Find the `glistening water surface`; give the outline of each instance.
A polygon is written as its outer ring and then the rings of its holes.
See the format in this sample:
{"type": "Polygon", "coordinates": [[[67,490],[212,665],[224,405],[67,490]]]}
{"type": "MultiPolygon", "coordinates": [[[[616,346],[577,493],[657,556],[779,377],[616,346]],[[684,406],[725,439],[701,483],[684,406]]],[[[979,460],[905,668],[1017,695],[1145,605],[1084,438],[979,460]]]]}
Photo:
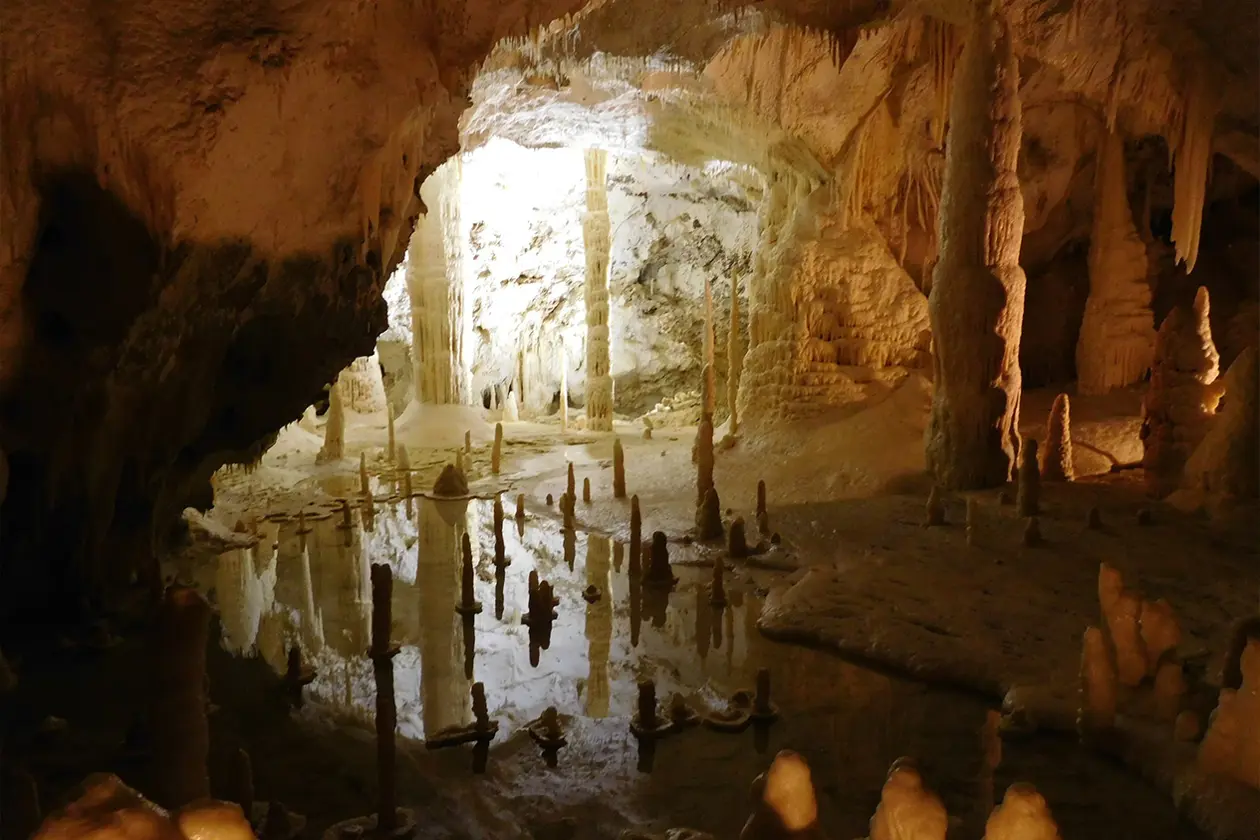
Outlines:
{"type": "MultiPolygon", "coordinates": [[[[988,790],[980,782],[980,731],[987,707],[980,700],[872,671],[822,652],[767,642],[755,629],[761,599],[737,568],[727,574],[728,605],[709,605],[709,569],[675,567],[681,581],[668,595],[630,585],[628,551],[608,538],[579,531],[567,539],[556,520],[538,513],[517,524],[509,499],[504,534],[509,567],[496,577],[491,502],[439,502],[418,498],[377,504],[371,518],[356,511],[348,531],[331,505],[307,507],[304,535],[291,516],[265,521],[257,550],[222,554],[215,568],[192,572],[222,610],[224,646],[238,655],[256,655],[283,672],[287,646],[297,643],[316,672],[306,712],[350,728],[371,722],[376,698],[368,648],[371,610],[370,564],[385,563],[393,570],[393,640],[402,647],[394,665],[401,759],[435,781],[419,812],[427,837],[614,837],[627,826],[688,826],[734,838],[749,813],[748,785],[780,748],[800,751],[811,764],[823,823],[833,839],[865,836],[888,765],[900,755],[912,755],[960,825],[956,836],[979,838],[988,790]],[[768,731],[724,734],[697,727],[661,741],[646,753],[628,729],[639,679],[653,679],[663,704],[676,691],[698,706],[721,707],[734,691],[752,686],[759,667],[768,667],[781,717],[768,731]],[[470,685],[484,682],[491,716],[501,722],[484,774],[474,774],[471,747],[426,751],[417,743],[440,730],[472,720],[470,685]],[[530,570],[553,584],[559,603],[548,649],[531,651],[523,616],[530,570]],[[551,769],[522,728],[550,705],[559,709],[569,741],[551,769]],[[470,535],[476,567],[475,593],[483,608],[470,624],[454,608],[461,598],[460,541],[470,535]],[[581,596],[589,585],[601,591],[592,603],[581,596]]],[[[1047,796],[1066,839],[1197,838],[1160,793],[1065,740],[1007,741],[996,776],[997,796],[1013,781],[1031,781],[1047,796]]],[[[420,795],[402,784],[398,801],[412,805],[420,795]]]]}

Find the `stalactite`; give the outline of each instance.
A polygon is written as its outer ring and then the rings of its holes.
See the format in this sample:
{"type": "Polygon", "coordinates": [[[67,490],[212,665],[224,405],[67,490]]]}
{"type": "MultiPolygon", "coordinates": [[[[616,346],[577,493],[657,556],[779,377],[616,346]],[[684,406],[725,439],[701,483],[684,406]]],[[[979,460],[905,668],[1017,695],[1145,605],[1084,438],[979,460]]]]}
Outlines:
{"type": "Polygon", "coordinates": [[[1180,136],[1176,144],[1174,186],[1174,202],[1172,218],[1172,239],[1176,247],[1177,261],[1185,262],[1187,274],[1192,272],[1197,261],[1208,173],[1212,155],[1212,138],[1215,121],[1220,105],[1220,93],[1212,88],[1212,83],[1204,72],[1199,72],[1193,78],[1185,93],[1180,136]]]}
{"type": "Polygon", "coordinates": [[[1111,132],[1103,142],[1099,155],[1093,228],[1089,256],[1090,289],[1076,350],[1078,392],[1085,395],[1100,394],[1141,381],[1150,366],[1154,351],[1155,334],[1151,309],[1146,246],[1133,224],[1127,197],[1127,183],[1124,170],[1124,141],[1120,135],[1111,132]]]}
{"type": "Polygon", "coordinates": [[[583,239],[586,259],[585,295],[586,303],[586,407],[587,429],[594,431],[612,431],[612,380],[610,375],[609,284],[610,226],[608,213],[606,175],[607,152],[601,149],[588,149],[585,153],[587,211],[582,216],[583,239]]]}
{"type": "Polygon", "coordinates": [[[1017,167],[1022,132],[1017,63],[1008,26],[983,4],[977,9],[959,65],[951,109],[951,131],[940,214],[941,256],[934,270],[929,309],[934,341],[935,388],[926,444],[927,462],[938,483],[949,489],[977,489],[1005,484],[1011,476],[1019,443],[1017,431],[1021,388],[1019,349],[1026,281],[1019,259],[1024,217],[1017,167]]]}

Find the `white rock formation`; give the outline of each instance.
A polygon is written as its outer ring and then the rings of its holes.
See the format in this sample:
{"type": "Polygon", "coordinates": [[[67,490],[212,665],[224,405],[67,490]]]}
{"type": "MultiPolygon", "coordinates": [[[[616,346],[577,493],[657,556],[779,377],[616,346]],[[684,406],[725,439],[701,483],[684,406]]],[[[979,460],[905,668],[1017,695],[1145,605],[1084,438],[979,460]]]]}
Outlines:
{"type": "Polygon", "coordinates": [[[1021,377],[1018,357],[1026,281],[1019,259],[1024,213],[1017,171],[1021,134],[1018,67],[1008,24],[982,3],[977,8],[955,76],[945,177],[939,217],[941,252],[934,271],[929,305],[934,343],[935,392],[926,442],[927,462],[939,485],[952,489],[974,489],[1002,485],[1012,476],[1019,447],[1018,424],[1021,377]]]}
{"type": "Polygon", "coordinates": [[[589,149],[585,151],[586,191],[586,213],[581,217],[586,268],[585,287],[586,321],[586,375],[585,384],[587,429],[594,431],[611,431],[613,418],[609,312],[609,274],[610,228],[606,179],[607,152],[601,149],[589,149]]]}
{"type": "Polygon", "coordinates": [[[1122,135],[1110,131],[1099,148],[1093,226],[1089,255],[1090,291],[1076,349],[1077,391],[1082,395],[1100,394],[1141,381],[1154,358],[1155,336],[1145,243],[1135,228],[1126,195],[1127,185],[1124,169],[1124,140],[1122,135]]]}

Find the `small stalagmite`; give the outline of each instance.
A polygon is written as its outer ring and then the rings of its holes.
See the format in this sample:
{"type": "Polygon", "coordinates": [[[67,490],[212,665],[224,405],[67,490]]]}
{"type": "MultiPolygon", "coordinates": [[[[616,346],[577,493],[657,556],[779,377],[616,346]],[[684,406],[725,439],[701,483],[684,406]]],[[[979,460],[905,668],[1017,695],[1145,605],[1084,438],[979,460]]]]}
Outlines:
{"type": "Polygon", "coordinates": [[[653,680],[645,680],[638,683],[637,709],[635,719],[641,728],[648,731],[658,728],[658,713],[656,691],[656,686],[653,680]]]}
{"type": "Polygon", "coordinates": [[[360,479],[360,491],[363,496],[367,497],[371,497],[371,491],[367,469],[366,458],[366,453],[361,452],[360,457],[359,473],[360,479]]]}
{"type": "Polygon", "coordinates": [[[770,533],[770,528],[768,520],[768,514],[763,511],[757,515],[757,522],[759,534],[762,536],[768,536],[770,533]]]}
{"type": "Polygon", "coordinates": [[[655,586],[672,586],[676,581],[670,563],[667,537],[662,531],[653,532],[650,550],[650,562],[647,572],[645,582],[655,586]]]}
{"type": "Polygon", "coordinates": [[[767,772],[754,780],[752,787],[754,809],[739,836],[739,840],[821,840],[822,834],[818,819],[818,806],[809,766],[799,754],[786,750],[778,753],[767,772]]]}
{"type": "Polygon", "coordinates": [[[724,606],[727,602],[724,584],[724,577],[725,567],[721,557],[715,557],[713,565],[713,571],[712,580],[710,588],[710,604],[717,606],[724,606]]]}
{"type": "Polygon", "coordinates": [[[495,542],[494,562],[496,567],[501,567],[505,565],[505,543],[503,531],[504,511],[501,494],[496,494],[493,505],[493,527],[495,542]]]}
{"type": "Polygon", "coordinates": [[[759,480],[757,486],[757,493],[755,514],[759,516],[767,512],[766,485],[764,480],[759,480]]]}
{"type": "Polygon", "coordinates": [[[1070,426],[1070,404],[1067,394],[1059,394],[1054,401],[1047,422],[1045,436],[1045,446],[1040,459],[1040,478],[1045,481],[1052,482],[1072,481],[1075,477],[1070,426]]]}
{"type": "Polygon", "coordinates": [[[583,489],[582,494],[584,503],[589,504],[591,501],[591,486],[589,477],[584,477],[583,482],[583,489]]]}
{"type": "Polygon", "coordinates": [[[321,449],[316,458],[316,463],[322,463],[341,460],[344,456],[344,444],[345,418],[343,402],[339,380],[334,382],[330,389],[329,401],[325,429],[325,438],[321,449]]]}
{"type": "Polygon", "coordinates": [[[432,489],[432,495],[439,497],[460,497],[467,496],[469,492],[468,482],[461,468],[456,464],[448,464],[444,466],[432,489]]]}
{"type": "Polygon", "coordinates": [[[526,516],[525,503],[525,495],[522,493],[517,495],[515,515],[515,519],[520,520],[524,520],[526,516]]]}
{"type": "Polygon", "coordinates": [[[1242,675],[1241,685],[1237,689],[1223,688],[1220,692],[1217,707],[1211,716],[1198,753],[1198,766],[1205,772],[1228,777],[1251,787],[1260,789],[1260,640],[1249,641],[1242,653],[1240,664],[1242,675]]]}
{"type": "Polygon", "coordinates": [[[1115,667],[1102,630],[1096,627],[1088,627],[1083,636],[1080,672],[1079,702],[1077,722],[1078,730],[1082,736],[1095,732],[1108,730],[1114,727],[1118,701],[1118,687],[1115,667]]]}
{"type": "Polygon", "coordinates": [[[575,498],[567,493],[560,496],[560,507],[563,518],[563,527],[566,531],[575,530],[575,498]]]}
{"type": "Polygon", "coordinates": [[[463,450],[458,449],[455,451],[454,462],[457,469],[461,472],[465,472],[465,463],[463,450]]]}
{"type": "Polygon", "coordinates": [[[741,517],[736,517],[731,524],[728,533],[728,555],[735,559],[746,558],[749,554],[745,529],[745,520],[741,517]]]}
{"type": "Polygon", "coordinates": [[[926,505],[925,520],[925,527],[941,526],[945,524],[945,510],[941,492],[939,486],[934,484],[931,489],[926,505]]]}
{"type": "Polygon", "coordinates": [[[576,481],[574,464],[570,461],[567,466],[567,477],[566,492],[571,498],[576,498],[576,481]]]}
{"type": "Polygon", "coordinates": [[[720,501],[715,488],[711,487],[706,492],[704,499],[697,511],[696,519],[697,535],[700,540],[720,539],[724,533],[721,515],[720,501]]]}
{"type": "Polygon", "coordinates": [[[1175,653],[1182,640],[1182,632],[1180,623],[1171,605],[1164,598],[1154,601],[1143,601],[1139,619],[1139,629],[1147,659],[1147,676],[1154,676],[1167,653],[1175,653]]]}
{"type": "Polygon", "coordinates": [[[1040,472],[1038,462],[1038,445],[1036,439],[1026,439],[1024,443],[1018,474],[1016,502],[1017,512],[1020,516],[1029,517],[1037,515],[1040,511],[1040,472]]]}
{"type": "Polygon", "coordinates": [[[1136,687],[1147,674],[1147,657],[1139,626],[1142,600],[1138,594],[1124,588],[1122,575],[1108,564],[1101,564],[1098,583],[1099,602],[1110,642],[1115,655],[1116,671],[1120,684],[1129,687],[1136,687]]]}
{"type": "Polygon", "coordinates": [[[642,551],[642,521],[639,500],[637,494],[631,497],[629,552],[632,564],[636,563],[642,551]]]}
{"type": "Polygon", "coordinates": [[[1157,334],[1149,387],[1143,405],[1144,420],[1141,433],[1146,487],[1150,495],[1162,499],[1182,485],[1187,461],[1208,432],[1222,393],[1222,383],[1218,382],[1219,356],[1212,339],[1209,318],[1210,305],[1206,288],[1200,287],[1193,308],[1177,307],[1166,317],[1157,334]]]}
{"type": "Polygon", "coordinates": [[[472,445],[471,444],[471,430],[466,430],[464,438],[464,453],[471,454],[472,445]]]}
{"type": "Polygon", "coordinates": [[[916,765],[912,760],[903,757],[893,763],[881,792],[880,802],[870,822],[869,840],[945,840],[948,826],[948,815],[939,797],[925,787],[916,765]]]}
{"type": "Polygon", "coordinates": [[[494,440],[491,457],[491,470],[494,475],[498,475],[500,472],[502,447],[503,441],[503,426],[501,422],[496,424],[494,440]]]}
{"type": "Polygon", "coordinates": [[[624,498],[626,494],[624,451],[620,438],[614,438],[613,449],[613,472],[614,470],[613,482],[614,498],[624,498]]]}
{"type": "Polygon", "coordinates": [[[1058,827],[1043,796],[1031,784],[1020,782],[1012,785],[1007,789],[1001,805],[993,811],[986,823],[984,840],[1061,840],[1058,827]]]}
{"type": "Polygon", "coordinates": [[[390,463],[395,463],[397,449],[396,445],[395,424],[394,410],[391,404],[387,404],[386,408],[387,414],[387,458],[390,463]]]}

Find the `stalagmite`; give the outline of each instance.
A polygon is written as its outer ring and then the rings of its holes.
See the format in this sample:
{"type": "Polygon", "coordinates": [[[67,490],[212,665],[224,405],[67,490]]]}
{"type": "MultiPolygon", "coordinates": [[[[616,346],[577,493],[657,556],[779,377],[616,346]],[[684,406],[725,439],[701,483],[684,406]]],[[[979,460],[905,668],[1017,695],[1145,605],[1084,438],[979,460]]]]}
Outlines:
{"type": "Polygon", "coordinates": [[[1127,197],[1127,183],[1124,170],[1124,141],[1121,135],[1110,131],[1098,151],[1093,224],[1089,254],[1089,292],[1076,348],[1077,392],[1083,395],[1101,394],[1141,381],[1153,360],[1155,338],[1146,246],[1134,225],[1127,197]]]}
{"type": "Polygon", "coordinates": [[[526,514],[525,509],[525,496],[523,493],[517,495],[515,517],[518,520],[523,520],[526,514]]]}
{"type": "Polygon", "coordinates": [[[785,750],[778,753],[766,773],[754,780],[752,794],[755,801],[754,809],[739,836],[739,840],[815,840],[821,837],[818,815],[818,806],[809,766],[799,754],[785,750]]]}
{"type": "Polygon", "coordinates": [[[472,447],[471,436],[471,430],[466,430],[464,438],[464,454],[471,454],[472,447]]]}
{"type": "Polygon", "coordinates": [[[948,817],[942,802],[934,793],[924,787],[921,777],[914,762],[907,758],[901,758],[893,763],[881,792],[880,804],[870,822],[869,840],[945,840],[948,824],[948,817]]]}
{"type": "Polygon", "coordinates": [[[1032,547],[1039,545],[1043,539],[1040,530],[1038,517],[1034,516],[1030,516],[1026,520],[1022,539],[1025,546],[1032,547]]]}
{"type": "Polygon", "coordinates": [[[727,399],[729,419],[729,434],[736,437],[739,431],[738,394],[739,383],[742,373],[743,351],[740,320],[739,285],[738,279],[733,277],[731,293],[731,310],[727,349],[728,370],[727,379],[727,399]]]}
{"type": "Polygon", "coordinates": [[[660,531],[654,531],[650,548],[650,563],[646,571],[645,582],[654,586],[671,587],[678,581],[673,574],[669,558],[668,544],[666,535],[660,531]]]}
{"type": "Polygon", "coordinates": [[[1028,439],[1024,441],[1018,475],[1016,502],[1017,512],[1020,516],[1029,517],[1037,515],[1040,509],[1040,475],[1038,461],[1038,445],[1036,439],[1028,439]]]}
{"type": "Polygon", "coordinates": [[[344,445],[345,417],[339,377],[330,387],[329,402],[326,419],[324,443],[316,459],[316,463],[324,463],[339,460],[344,457],[344,445]]]}
{"type": "Polygon", "coordinates": [[[993,811],[986,823],[984,840],[1061,840],[1058,827],[1043,796],[1030,783],[1014,783],[1007,789],[1001,805],[993,811]]]}
{"type": "Polygon", "coordinates": [[[1182,640],[1181,626],[1172,607],[1166,600],[1161,599],[1156,601],[1143,601],[1139,619],[1139,629],[1147,659],[1147,676],[1154,675],[1167,653],[1175,653],[1182,640]]]}
{"type": "Polygon", "coordinates": [[[945,510],[941,492],[938,485],[933,485],[930,491],[928,499],[926,503],[925,520],[925,527],[930,527],[945,525],[945,510]]]}
{"type": "Polygon", "coordinates": [[[432,495],[440,497],[460,497],[468,495],[469,489],[467,481],[461,469],[456,465],[447,463],[433,484],[432,495]]]}
{"type": "Polygon", "coordinates": [[[582,494],[584,503],[589,504],[591,501],[591,492],[590,477],[584,477],[583,482],[583,489],[582,494]]]}
{"type": "Polygon", "coordinates": [[[465,462],[463,456],[463,450],[457,448],[454,458],[454,465],[462,474],[465,470],[465,462]]]}
{"type": "Polygon", "coordinates": [[[1193,308],[1176,307],[1166,318],[1158,332],[1149,388],[1143,404],[1144,421],[1142,426],[1143,464],[1148,492],[1159,499],[1181,486],[1187,460],[1205,436],[1221,396],[1221,386],[1218,382],[1219,356],[1212,341],[1209,320],[1209,301],[1206,287],[1198,289],[1193,308]]]}
{"type": "Polygon", "coordinates": [[[410,465],[406,447],[399,447],[398,454],[398,468],[401,472],[402,476],[402,492],[404,497],[405,507],[408,516],[411,515],[413,508],[413,495],[414,497],[412,478],[410,465]]]}
{"type": "Polygon", "coordinates": [[[1087,627],[1083,638],[1080,671],[1080,690],[1077,723],[1078,729],[1082,735],[1110,729],[1114,726],[1118,700],[1118,686],[1114,664],[1103,633],[1098,627],[1087,627]]]}
{"type": "Polygon", "coordinates": [[[586,184],[586,211],[581,218],[586,261],[585,294],[586,312],[586,420],[588,429],[594,431],[612,431],[612,379],[610,373],[609,286],[610,227],[608,211],[606,176],[607,154],[604,150],[592,148],[585,151],[586,184]]]}
{"type": "Polygon", "coordinates": [[[927,462],[938,483],[949,489],[976,489],[999,486],[1011,479],[1019,444],[1017,431],[1021,380],[1018,355],[1026,282],[1019,260],[1024,214],[1017,167],[1021,138],[1021,107],[1018,95],[1018,68],[1006,22],[996,18],[987,3],[978,5],[955,76],[950,116],[950,137],[939,217],[940,255],[933,273],[929,310],[935,348],[933,404],[926,440],[927,462]]]}
{"type": "Polygon", "coordinates": [[[614,498],[625,498],[626,492],[624,450],[619,437],[614,439],[613,450],[613,469],[614,473],[613,480],[614,498]]]}
{"type": "Polygon", "coordinates": [[[631,498],[629,553],[631,564],[637,563],[642,550],[642,520],[638,496],[634,494],[631,498]]]}
{"type": "Polygon", "coordinates": [[[702,540],[720,539],[724,532],[721,515],[720,501],[715,488],[711,487],[706,493],[703,502],[698,506],[696,518],[697,537],[702,540]]]}
{"type": "Polygon", "coordinates": [[[1047,422],[1044,448],[1041,452],[1040,461],[1040,478],[1045,481],[1054,482],[1071,481],[1075,478],[1070,426],[1070,403],[1067,394],[1060,394],[1055,397],[1047,422]]]}
{"type": "Polygon", "coordinates": [[[567,477],[566,492],[568,496],[575,498],[576,496],[576,484],[574,464],[570,461],[567,466],[567,477]]]}
{"type": "Polygon", "coordinates": [[[706,493],[714,488],[714,481],[713,477],[714,463],[713,432],[712,417],[708,414],[702,414],[697,433],[697,505],[703,504],[706,493]]]}
{"type": "Polygon", "coordinates": [[[1255,499],[1260,495],[1260,372],[1257,368],[1257,348],[1249,347],[1241,352],[1222,379],[1223,409],[1211,420],[1211,427],[1188,460],[1184,474],[1184,486],[1202,496],[1221,502],[1255,499]]]}
{"type": "Polygon", "coordinates": [[[387,414],[387,460],[393,464],[396,460],[396,448],[395,419],[392,405],[387,404],[386,408],[387,414]]]}
{"type": "Polygon", "coordinates": [[[1246,646],[1241,657],[1242,682],[1238,689],[1224,688],[1220,691],[1218,705],[1212,714],[1198,753],[1198,766],[1205,772],[1231,778],[1253,788],[1260,789],[1260,641],[1252,639],[1246,646]]]}
{"type": "MultiPolygon", "coordinates": [[[[116,775],[94,774],[86,779],[76,793],[78,797],[50,815],[30,836],[31,840],[79,840],[84,837],[99,840],[145,839],[150,840],[253,840],[255,835],[240,808],[234,804],[206,799],[170,814],[125,785],[116,775]]],[[[5,836],[21,837],[22,815],[5,812],[5,836]]]]}
{"type": "Polygon", "coordinates": [[[366,453],[361,452],[360,457],[359,473],[360,479],[360,492],[363,496],[371,498],[372,493],[368,476],[366,461],[366,453]]]}
{"type": "Polygon", "coordinates": [[[736,517],[731,523],[728,534],[728,555],[733,558],[738,559],[747,557],[749,553],[746,538],[746,530],[745,520],[741,517],[736,517]]]}
{"type": "Polygon", "coordinates": [[[493,529],[495,542],[494,561],[497,568],[505,565],[505,542],[503,532],[504,511],[501,494],[496,494],[493,505],[493,529]]]}
{"type": "Polygon", "coordinates": [[[501,422],[495,424],[495,433],[491,457],[491,468],[492,474],[497,475],[500,473],[502,445],[503,441],[503,426],[501,422]]]}
{"type": "Polygon", "coordinates": [[[1122,577],[1118,571],[1106,564],[1101,564],[1098,582],[1099,601],[1104,622],[1115,657],[1116,672],[1121,686],[1136,687],[1147,674],[1147,657],[1139,626],[1142,601],[1139,595],[1124,588],[1122,577]]]}
{"type": "Polygon", "coordinates": [[[149,717],[151,729],[152,770],[151,779],[156,801],[167,808],[177,808],[211,795],[207,764],[209,749],[205,664],[211,608],[194,589],[176,586],[167,591],[156,620],[151,642],[149,717]]]}

